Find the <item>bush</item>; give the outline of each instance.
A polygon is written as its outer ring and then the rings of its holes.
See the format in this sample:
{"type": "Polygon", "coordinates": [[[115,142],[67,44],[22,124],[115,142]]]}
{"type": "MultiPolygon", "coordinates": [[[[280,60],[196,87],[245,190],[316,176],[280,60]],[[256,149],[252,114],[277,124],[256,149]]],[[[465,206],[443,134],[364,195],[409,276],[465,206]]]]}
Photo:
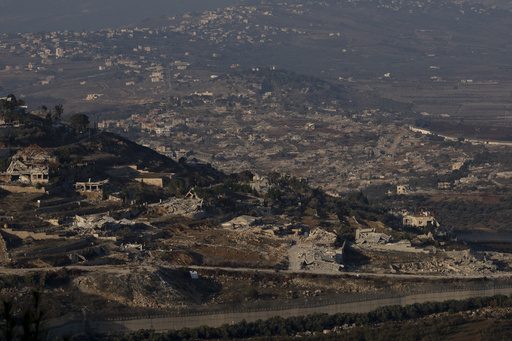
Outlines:
{"type": "Polygon", "coordinates": [[[259,294],[257,290],[254,288],[252,288],[248,290],[247,296],[248,298],[255,299],[259,298],[259,294]]]}

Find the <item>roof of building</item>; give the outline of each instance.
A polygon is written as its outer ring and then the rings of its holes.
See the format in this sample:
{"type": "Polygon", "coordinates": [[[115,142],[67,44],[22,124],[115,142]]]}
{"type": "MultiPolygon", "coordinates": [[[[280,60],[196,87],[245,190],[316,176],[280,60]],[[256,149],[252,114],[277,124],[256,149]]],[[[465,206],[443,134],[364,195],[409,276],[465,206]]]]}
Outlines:
{"type": "Polygon", "coordinates": [[[20,158],[26,161],[34,161],[41,162],[48,161],[54,158],[51,153],[47,150],[41,147],[36,144],[33,144],[28,147],[22,150],[15,154],[14,158],[20,158]]]}

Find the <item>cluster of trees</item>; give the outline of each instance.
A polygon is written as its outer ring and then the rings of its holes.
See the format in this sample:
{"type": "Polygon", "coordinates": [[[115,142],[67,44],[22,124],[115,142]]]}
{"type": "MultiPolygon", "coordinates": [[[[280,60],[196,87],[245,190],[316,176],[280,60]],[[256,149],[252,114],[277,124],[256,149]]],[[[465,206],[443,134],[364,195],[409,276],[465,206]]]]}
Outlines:
{"type": "Polygon", "coordinates": [[[85,131],[88,127],[90,122],[88,116],[84,114],[77,113],[72,115],[69,119],[69,123],[77,132],[81,133],[85,131]]]}
{"type": "Polygon", "coordinates": [[[64,111],[63,104],[55,105],[53,111],[44,105],[36,112],[27,112],[23,105],[25,104],[23,100],[17,99],[13,94],[9,94],[6,99],[0,99],[0,117],[7,123],[20,123],[19,127],[10,130],[8,133],[0,135],[0,141],[9,146],[26,146],[35,143],[41,146],[46,147],[59,145],[65,142],[71,142],[77,137],[75,132],[82,133],[89,127],[89,119],[87,115],[77,113],[72,115],[67,122],[69,126],[61,125],[57,126],[51,123],[59,121],[64,111]]]}
{"type": "Polygon", "coordinates": [[[185,180],[178,178],[171,180],[167,187],[167,191],[171,196],[180,197],[186,194],[188,190],[188,187],[185,181],[185,180]]]}
{"type": "MultiPolygon", "coordinates": [[[[365,195],[360,192],[354,192],[345,199],[328,196],[321,190],[312,188],[303,180],[296,177],[277,173],[270,173],[268,176],[270,187],[264,196],[266,204],[271,206],[276,213],[283,212],[298,218],[313,215],[319,219],[329,219],[333,216],[339,216],[341,220],[346,216],[353,216],[373,220],[379,219],[385,221],[387,218],[381,209],[377,209],[369,203],[365,195]]],[[[193,190],[196,195],[215,204],[216,208],[221,208],[226,212],[233,212],[243,209],[246,205],[237,205],[233,199],[239,194],[247,194],[257,196],[262,196],[249,184],[254,175],[248,170],[225,178],[224,182],[211,187],[196,186],[193,190]]],[[[167,187],[167,193],[172,196],[183,197],[192,187],[183,179],[176,178],[172,180],[167,187]]]]}
{"type": "Polygon", "coordinates": [[[436,211],[436,215],[444,225],[459,226],[463,225],[470,226],[498,226],[507,228],[512,218],[512,208],[510,205],[511,196],[502,199],[498,202],[492,203],[485,203],[478,199],[470,200],[459,199],[451,200],[447,199],[439,201],[427,201],[428,206],[436,211]]]}
{"type": "Polygon", "coordinates": [[[50,121],[59,121],[64,111],[62,103],[54,106],[55,111],[54,112],[46,106],[42,105],[40,109],[41,113],[44,114],[46,119],[50,121]]]}
{"type": "MultiPolygon", "coordinates": [[[[274,172],[267,175],[270,187],[264,196],[266,204],[272,207],[275,214],[283,214],[300,219],[304,217],[313,217],[318,223],[323,219],[331,219],[336,216],[343,223],[331,230],[336,233],[344,240],[354,238],[355,234],[354,230],[343,224],[345,217],[350,216],[373,221],[381,221],[385,223],[392,223],[393,216],[389,215],[383,206],[370,203],[365,194],[361,192],[350,193],[344,198],[338,198],[327,195],[321,190],[310,187],[307,182],[294,176],[287,175],[274,172]]],[[[262,195],[251,188],[249,182],[254,175],[247,171],[230,176],[223,183],[210,188],[195,188],[196,194],[205,199],[212,198],[216,200],[230,198],[228,190],[238,193],[251,194],[257,196],[262,195]]],[[[186,188],[184,183],[176,179],[171,186],[171,192],[177,194],[184,194],[186,188]]],[[[230,210],[236,210],[238,205],[220,205],[218,200],[216,207],[225,207],[230,210]]]]}
{"type": "Polygon", "coordinates": [[[0,114],[2,114],[4,116],[11,113],[14,109],[14,102],[2,99],[0,101],[0,114]]]}
{"type": "Polygon", "coordinates": [[[154,341],[173,340],[222,339],[238,339],[260,337],[269,337],[280,336],[286,340],[285,336],[293,336],[298,333],[311,332],[321,332],[326,329],[330,330],[337,326],[352,325],[369,327],[390,322],[400,322],[408,320],[415,320],[427,316],[444,312],[452,314],[459,312],[487,307],[512,307],[512,298],[502,295],[497,295],[490,297],[480,297],[457,301],[453,300],[442,302],[429,302],[404,306],[389,306],[381,307],[368,313],[341,313],[332,315],[324,314],[314,314],[306,316],[299,316],[286,318],[274,317],[264,321],[249,322],[243,321],[239,323],[230,325],[226,324],[218,328],[203,326],[196,328],[186,328],[159,334],[149,330],[142,330],[125,336],[112,338],[113,340],[124,341],[138,340],[142,339],[154,341]]]}
{"type": "Polygon", "coordinates": [[[512,154],[507,151],[501,152],[494,152],[492,153],[486,150],[480,153],[476,154],[471,162],[472,165],[477,166],[481,166],[487,164],[487,163],[492,165],[495,164],[500,164],[505,167],[508,168],[512,167],[512,154]]]}
{"type": "MultiPolygon", "coordinates": [[[[22,119],[23,117],[20,112],[15,111],[16,107],[24,106],[25,104],[24,100],[15,98],[17,97],[13,94],[9,94],[6,99],[0,100],[0,114],[7,118],[10,121],[22,119]],[[16,117],[12,115],[17,114],[16,117]]],[[[82,132],[86,130],[90,123],[89,118],[86,114],[76,113],[71,115],[68,121],[70,125],[78,131],[82,132]]],[[[62,104],[58,104],[54,106],[54,112],[53,110],[44,105],[40,107],[40,113],[44,114],[46,119],[50,121],[59,121],[64,113],[64,108],[62,104]]]]}
{"type": "MultiPolygon", "coordinates": [[[[397,322],[388,322],[378,326],[360,326],[349,330],[343,335],[343,339],[347,341],[358,340],[380,340],[384,341],[391,340],[440,340],[445,336],[450,335],[455,328],[460,329],[462,324],[466,324],[469,322],[461,316],[457,315],[449,315],[449,316],[429,318],[414,324],[411,320],[407,323],[397,322]]],[[[335,334],[321,340],[335,340],[335,334]]],[[[495,338],[479,338],[482,339],[491,339],[496,340],[495,338]]]]}
{"type": "MultiPolygon", "coordinates": [[[[87,129],[90,123],[89,118],[86,114],[76,113],[71,115],[68,121],[69,125],[74,128],[77,132],[81,133],[87,129]]],[[[64,112],[63,104],[59,104],[54,106],[54,112],[50,109],[45,106],[41,106],[41,112],[46,115],[46,119],[50,121],[60,121],[61,117],[64,112]]]]}
{"type": "Polygon", "coordinates": [[[16,308],[13,302],[9,300],[2,300],[2,313],[3,317],[2,334],[3,338],[7,341],[21,340],[25,341],[35,341],[44,340],[45,334],[42,327],[42,323],[45,313],[41,306],[42,298],[42,292],[35,290],[31,292],[32,300],[32,305],[22,313],[21,317],[15,315],[16,308]]]}

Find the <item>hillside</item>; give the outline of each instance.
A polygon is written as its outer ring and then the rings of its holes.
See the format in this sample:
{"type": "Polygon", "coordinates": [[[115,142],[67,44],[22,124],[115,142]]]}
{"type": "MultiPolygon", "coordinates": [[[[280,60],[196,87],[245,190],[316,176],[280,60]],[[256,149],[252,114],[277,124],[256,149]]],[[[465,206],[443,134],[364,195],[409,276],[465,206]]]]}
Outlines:
{"type": "Polygon", "coordinates": [[[0,6],[2,10],[0,17],[0,31],[8,33],[39,32],[44,31],[49,32],[59,30],[95,30],[122,26],[150,18],[155,18],[163,15],[168,16],[179,15],[189,11],[206,10],[228,5],[233,1],[226,0],[206,1],[196,0],[190,0],[186,2],[172,2],[157,0],[150,0],[142,4],[137,1],[127,0],[106,2],[97,0],[87,0],[79,3],[55,0],[47,1],[43,6],[39,1],[29,0],[23,0],[15,2],[11,0],[5,0],[0,6]],[[13,11],[8,9],[18,6],[24,11],[13,11]]]}
{"type": "MultiPolygon", "coordinates": [[[[32,289],[40,289],[50,318],[64,319],[79,314],[98,319],[107,317],[193,313],[234,309],[266,309],[270,306],[293,305],[303,302],[320,305],[333,298],[377,294],[382,290],[399,294],[413,290],[429,291],[447,284],[455,286],[477,285],[498,274],[507,283],[512,260],[510,254],[502,250],[472,248],[458,240],[451,227],[440,225],[431,213],[422,207],[419,214],[393,211],[388,203],[397,203],[402,197],[388,193],[385,200],[374,201],[375,196],[390,187],[373,188],[369,198],[362,191],[352,191],[343,196],[312,187],[306,180],[286,173],[271,172],[264,174],[248,171],[225,174],[192,158],[181,157],[178,162],[115,134],[71,125],[52,117],[34,118],[35,113],[25,112],[19,106],[8,113],[17,113],[18,123],[4,122],[4,129],[28,138],[10,145],[8,138],[2,151],[12,154],[2,162],[9,167],[0,174],[0,264],[0,294],[13,299],[16,305],[26,305],[32,289]],[[32,126],[41,121],[39,140],[54,146],[44,148],[35,144],[25,130],[32,126]],[[55,127],[67,132],[70,142],[51,140],[55,127]],[[429,221],[412,225],[403,219],[429,221]]],[[[240,78],[254,85],[267,78],[273,92],[283,91],[292,94],[303,87],[301,76],[281,72],[264,79],[249,74],[240,78]],[[297,87],[283,86],[278,78],[284,75],[299,82],[297,87]]],[[[307,79],[308,86],[314,83],[321,94],[325,85],[322,81],[307,79]]],[[[421,200],[415,196],[407,199],[421,205],[421,200]]],[[[208,95],[193,95],[207,101],[208,95]]]]}

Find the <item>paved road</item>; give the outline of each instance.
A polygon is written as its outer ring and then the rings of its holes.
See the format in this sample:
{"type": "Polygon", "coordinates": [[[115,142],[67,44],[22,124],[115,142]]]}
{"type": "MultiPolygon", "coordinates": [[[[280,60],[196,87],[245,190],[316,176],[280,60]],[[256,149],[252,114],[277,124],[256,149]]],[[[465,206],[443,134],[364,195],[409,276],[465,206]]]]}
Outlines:
{"type": "MultiPolygon", "coordinates": [[[[439,279],[480,279],[484,278],[491,279],[501,279],[512,278],[512,272],[497,272],[490,275],[473,274],[469,275],[463,274],[401,274],[360,272],[317,270],[286,270],[247,268],[215,267],[203,266],[188,266],[187,268],[194,270],[202,269],[211,270],[221,270],[237,272],[252,272],[273,273],[296,274],[313,274],[339,276],[353,276],[359,278],[369,277],[376,278],[382,277],[386,278],[411,279],[428,279],[432,280],[439,279]]],[[[149,265],[140,266],[134,265],[99,265],[95,266],[71,265],[72,266],[58,267],[32,268],[10,268],[0,267],[0,274],[10,274],[23,275],[29,272],[56,271],[64,268],[78,270],[122,274],[128,274],[138,269],[144,269],[150,272],[155,271],[161,268],[172,269],[182,269],[182,266],[176,266],[168,267],[149,265]]]]}
{"type": "Polygon", "coordinates": [[[380,277],[391,278],[399,278],[404,279],[408,278],[415,279],[480,279],[484,278],[491,279],[495,279],[512,278],[512,272],[497,272],[491,275],[473,274],[469,275],[463,274],[403,274],[361,272],[347,271],[338,271],[320,270],[316,269],[312,270],[286,270],[264,269],[242,268],[215,267],[199,266],[188,266],[192,269],[208,269],[212,270],[217,269],[229,271],[240,271],[244,272],[251,271],[271,273],[300,274],[317,274],[321,275],[344,276],[348,275],[361,278],[366,277],[371,277],[376,278],[380,277]]]}

